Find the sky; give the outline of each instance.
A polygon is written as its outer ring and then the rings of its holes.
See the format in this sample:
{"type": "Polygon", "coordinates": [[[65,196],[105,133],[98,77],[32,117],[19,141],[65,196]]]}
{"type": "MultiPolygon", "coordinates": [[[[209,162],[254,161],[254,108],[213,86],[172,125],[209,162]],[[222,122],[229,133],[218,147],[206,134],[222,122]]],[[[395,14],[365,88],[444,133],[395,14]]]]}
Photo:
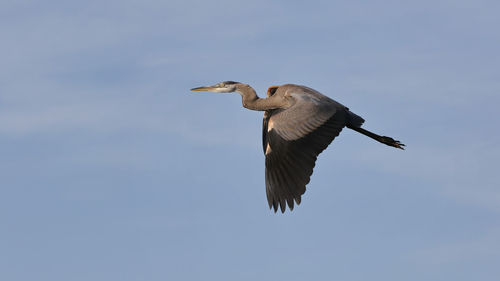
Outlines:
{"type": "Polygon", "coordinates": [[[499,1],[178,1],[22,1],[6,1],[0,3],[0,279],[13,281],[30,280],[310,280],[496,280],[500,274],[500,172],[500,134],[497,109],[500,102],[499,1]],[[406,143],[406,151],[389,148],[346,128],[320,157],[301,204],[290,212],[276,214],[268,209],[264,181],[264,158],[261,145],[262,113],[242,109],[240,95],[192,92],[188,89],[227,80],[250,83],[262,97],[269,86],[290,83],[307,85],[344,104],[366,120],[364,128],[406,143]]]}

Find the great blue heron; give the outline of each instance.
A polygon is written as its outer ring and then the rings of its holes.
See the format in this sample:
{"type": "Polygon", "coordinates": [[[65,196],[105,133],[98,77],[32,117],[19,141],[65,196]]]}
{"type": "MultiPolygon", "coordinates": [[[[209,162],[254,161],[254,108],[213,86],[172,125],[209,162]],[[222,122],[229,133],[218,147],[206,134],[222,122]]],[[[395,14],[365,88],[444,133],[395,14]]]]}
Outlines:
{"type": "Polygon", "coordinates": [[[312,89],[305,86],[290,84],[279,86],[271,86],[267,92],[267,98],[259,98],[253,88],[246,84],[230,81],[226,81],[210,86],[193,88],[192,91],[206,91],[222,93],[238,92],[242,97],[242,103],[244,108],[260,111],[265,111],[263,123],[263,148],[265,156],[265,174],[266,192],[269,208],[274,208],[275,213],[280,208],[284,213],[287,204],[292,211],[295,203],[299,204],[309,182],[317,157],[333,140],[341,131],[345,127],[349,128],[387,145],[402,149],[405,145],[387,136],[381,136],[361,128],[364,119],[350,111],[347,107],[312,89]]]}

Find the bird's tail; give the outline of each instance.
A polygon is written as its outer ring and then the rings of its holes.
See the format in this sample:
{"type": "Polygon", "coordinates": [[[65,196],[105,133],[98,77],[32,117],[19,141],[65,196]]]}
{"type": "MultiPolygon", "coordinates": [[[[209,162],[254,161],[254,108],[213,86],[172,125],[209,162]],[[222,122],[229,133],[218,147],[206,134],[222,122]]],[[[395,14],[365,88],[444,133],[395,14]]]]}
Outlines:
{"type": "Polygon", "coordinates": [[[405,145],[394,139],[390,137],[378,135],[362,128],[361,127],[364,121],[364,119],[357,115],[349,111],[348,110],[348,114],[346,127],[347,127],[360,133],[378,141],[389,146],[395,147],[404,150],[405,145]]]}
{"type": "Polygon", "coordinates": [[[347,113],[347,127],[361,127],[362,125],[365,121],[363,118],[348,110],[347,113]]]}

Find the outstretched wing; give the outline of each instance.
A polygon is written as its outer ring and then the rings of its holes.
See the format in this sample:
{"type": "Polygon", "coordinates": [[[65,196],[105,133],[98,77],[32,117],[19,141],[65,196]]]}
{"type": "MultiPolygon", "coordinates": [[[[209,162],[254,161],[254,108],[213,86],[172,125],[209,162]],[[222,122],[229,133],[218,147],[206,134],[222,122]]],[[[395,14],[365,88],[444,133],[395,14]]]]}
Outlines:
{"type": "Polygon", "coordinates": [[[263,127],[263,146],[266,157],[266,193],[269,207],[277,211],[278,207],[284,212],[287,204],[292,211],[295,202],[300,205],[301,196],[306,190],[305,186],[309,183],[317,157],[335,138],[346,124],[348,111],[346,107],[307,87],[292,85],[287,85],[285,97],[290,99],[292,105],[285,109],[278,109],[266,112],[263,127]]]}

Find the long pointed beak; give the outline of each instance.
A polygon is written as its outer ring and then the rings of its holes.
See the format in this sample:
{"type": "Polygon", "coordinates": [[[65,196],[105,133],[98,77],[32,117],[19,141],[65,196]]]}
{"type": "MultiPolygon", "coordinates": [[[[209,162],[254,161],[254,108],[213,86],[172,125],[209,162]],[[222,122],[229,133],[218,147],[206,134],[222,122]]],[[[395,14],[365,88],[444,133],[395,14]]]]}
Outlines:
{"type": "Polygon", "coordinates": [[[203,86],[201,87],[192,88],[191,91],[209,91],[214,88],[210,86],[203,86]]]}

